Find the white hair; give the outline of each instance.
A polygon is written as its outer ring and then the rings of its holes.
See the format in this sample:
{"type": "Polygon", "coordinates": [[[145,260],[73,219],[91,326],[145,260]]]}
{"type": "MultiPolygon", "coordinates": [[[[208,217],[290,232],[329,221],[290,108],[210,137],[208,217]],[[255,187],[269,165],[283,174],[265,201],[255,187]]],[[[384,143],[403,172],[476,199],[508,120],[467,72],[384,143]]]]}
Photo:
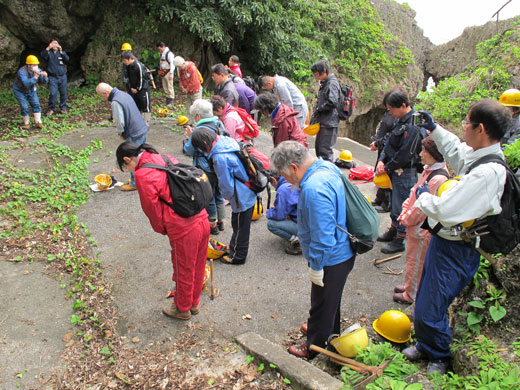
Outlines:
{"type": "Polygon", "coordinates": [[[307,148],[300,143],[295,141],[283,141],[275,148],[272,154],[270,162],[271,162],[271,168],[275,171],[280,174],[286,173],[290,164],[294,164],[300,167],[314,157],[312,155],[307,148]]]}
{"type": "Polygon", "coordinates": [[[105,94],[106,92],[110,93],[113,89],[109,84],[102,82],[98,84],[96,88],[96,93],[100,96],[104,98],[105,98],[105,94]]]}
{"type": "Polygon", "coordinates": [[[209,101],[205,99],[198,99],[190,106],[189,111],[191,117],[194,118],[197,114],[201,116],[202,119],[208,118],[212,118],[214,116],[213,111],[213,107],[210,101],[209,101]]]}
{"type": "Polygon", "coordinates": [[[184,58],[183,58],[179,56],[175,56],[173,62],[175,67],[182,67],[185,62],[184,58]]]}

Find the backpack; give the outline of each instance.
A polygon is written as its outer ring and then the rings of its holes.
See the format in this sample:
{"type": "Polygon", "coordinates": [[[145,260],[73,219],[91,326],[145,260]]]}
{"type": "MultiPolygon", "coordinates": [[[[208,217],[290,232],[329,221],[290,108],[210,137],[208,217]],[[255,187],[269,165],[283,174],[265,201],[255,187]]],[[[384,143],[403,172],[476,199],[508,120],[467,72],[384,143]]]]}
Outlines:
{"type": "Polygon", "coordinates": [[[353,95],[353,88],[346,85],[342,85],[344,86],[340,86],[340,99],[337,107],[338,115],[340,120],[346,120],[352,115],[355,104],[355,98],[353,95]]]}
{"type": "Polygon", "coordinates": [[[231,110],[236,111],[245,124],[243,135],[244,139],[253,139],[258,137],[260,129],[257,123],[245,109],[238,107],[232,107],[231,110]]]}
{"type": "Polygon", "coordinates": [[[249,179],[248,181],[243,183],[255,193],[260,193],[267,187],[271,174],[269,170],[269,165],[266,166],[266,161],[270,160],[261,152],[250,144],[244,143],[239,143],[240,151],[235,152],[245,169],[249,179]]]}
{"type": "Polygon", "coordinates": [[[480,219],[470,228],[473,230],[478,230],[478,234],[481,234],[479,247],[490,254],[494,254],[498,253],[507,254],[513,250],[520,241],[520,182],[508,165],[497,155],[490,154],[482,157],[472,164],[468,169],[466,174],[479,165],[492,162],[503,165],[506,169],[506,179],[503,194],[500,200],[500,205],[502,209],[501,213],[496,215],[491,215],[480,219]],[[481,235],[488,232],[489,234],[481,235]]]}
{"type": "Polygon", "coordinates": [[[250,76],[245,76],[243,79],[244,82],[246,86],[247,86],[251,89],[256,93],[258,93],[259,89],[259,87],[255,80],[250,76]]]}
{"type": "Polygon", "coordinates": [[[359,166],[361,167],[354,167],[350,169],[349,175],[349,179],[352,180],[362,180],[366,182],[369,182],[373,180],[374,174],[374,169],[371,167],[363,166],[359,166]]]}
{"type": "Polygon", "coordinates": [[[143,164],[141,168],[152,168],[166,171],[172,202],[170,203],[161,198],[159,199],[171,208],[180,216],[186,218],[196,215],[208,206],[213,197],[213,193],[211,185],[206,173],[202,170],[193,166],[179,163],[174,165],[167,156],[161,154],[167,166],[165,166],[149,163],[143,164]]]}

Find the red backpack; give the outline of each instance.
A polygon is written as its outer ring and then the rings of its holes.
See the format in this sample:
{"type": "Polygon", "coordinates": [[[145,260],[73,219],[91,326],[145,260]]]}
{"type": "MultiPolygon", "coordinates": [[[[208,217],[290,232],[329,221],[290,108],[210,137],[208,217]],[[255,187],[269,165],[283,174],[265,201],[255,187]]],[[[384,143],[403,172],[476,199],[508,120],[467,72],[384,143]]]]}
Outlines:
{"type": "Polygon", "coordinates": [[[230,111],[232,110],[238,113],[238,114],[245,124],[243,133],[243,137],[247,140],[253,139],[258,137],[260,128],[256,122],[246,110],[242,108],[238,107],[232,107],[230,111]]]}

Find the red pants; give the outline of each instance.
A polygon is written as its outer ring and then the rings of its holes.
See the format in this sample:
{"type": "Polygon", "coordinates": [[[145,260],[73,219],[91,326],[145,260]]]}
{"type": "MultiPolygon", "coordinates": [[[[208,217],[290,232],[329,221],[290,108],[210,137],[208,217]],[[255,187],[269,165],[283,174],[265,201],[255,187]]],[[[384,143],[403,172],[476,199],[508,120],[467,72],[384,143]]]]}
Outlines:
{"type": "Polygon", "coordinates": [[[207,218],[202,218],[192,225],[190,232],[179,239],[173,239],[172,235],[168,234],[172,250],[173,280],[176,284],[176,293],[174,299],[176,306],[180,312],[188,312],[191,308],[199,305],[201,292],[203,287],[208,244],[210,233],[209,223],[207,218]]]}

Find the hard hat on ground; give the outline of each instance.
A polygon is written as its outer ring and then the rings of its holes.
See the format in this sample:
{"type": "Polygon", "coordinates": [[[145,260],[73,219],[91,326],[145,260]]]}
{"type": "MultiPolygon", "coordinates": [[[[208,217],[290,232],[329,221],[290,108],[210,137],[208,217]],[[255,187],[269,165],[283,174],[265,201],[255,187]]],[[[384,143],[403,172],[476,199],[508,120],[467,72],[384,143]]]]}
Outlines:
{"type": "Polygon", "coordinates": [[[304,133],[311,136],[315,135],[319,132],[320,128],[320,124],[319,123],[315,123],[317,124],[310,125],[304,128],[304,133]]]}
{"type": "Polygon", "coordinates": [[[508,89],[500,96],[499,101],[502,105],[506,106],[515,107],[520,107],[520,90],[516,89],[508,89]]]}
{"type": "Polygon", "coordinates": [[[208,247],[207,258],[210,259],[217,259],[225,255],[229,252],[228,246],[214,239],[210,238],[209,240],[208,247]]]}
{"type": "Polygon", "coordinates": [[[180,117],[179,115],[177,122],[179,126],[182,126],[188,123],[189,120],[187,116],[181,115],[180,117]]]}
{"type": "Polygon", "coordinates": [[[392,184],[390,178],[387,173],[383,173],[382,175],[374,176],[374,177],[373,181],[376,186],[383,189],[392,189],[392,184]]]}
{"type": "Polygon", "coordinates": [[[157,110],[157,113],[160,118],[161,117],[165,117],[169,114],[169,110],[166,108],[162,108],[162,107],[157,110]]]}
{"type": "Polygon", "coordinates": [[[121,51],[131,51],[132,49],[132,45],[131,47],[130,43],[126,42],[124,43],[123,43],[121,47],[121,51]]]}
{"type": "Polygon", "coordinates": [[[33,65],[37,65],[39,64],[39,60],[38,59],[35,55],[28,55],[26,59],[26,64],[33,65]]]}
{"type": "Polygon", "coordinates": [[[337,337],[331,337],[330,343],[334,346],[338,353],[346,357],[352,358],[356,356],[359,351],[367,347],[369,342],[367,332],[365,326],[351,331],[348,329],[339,336],[337,335],[332,335],[337,337]]]}
{"type": "Polygon", "coordinates": [[[104,191],[108,189],[112,183],[112,177],[106,174],[99,174],[94,177],[94,180],[101,191],[104,191]]]}
{"type": "Polygon", "coordinates": [[[393,310],[389,310],[385,312],[377,319],[373,323],[373,327],[376,332],[385,338],[396,343],[404,343],[410,340],[411,336],[411,323],[409,317],[401,311],[393,310]]]}
{"type": "Polygon", "coordinates": [[[183,58],[179,56],[175,56],[173,62],[175,67],[182,67],[185,62],[184,58],[183,58]]]}
{"type": "Polygon", "coordinates": [[[353,160],[353,156],[350,150],[343,150],[340,152],[339,159],[346,162],[350,162],[353,160]]]}
{"type": "Polygon", "coordinates": [[[263,206],[261,201],[257,201],[255,204],[253,212],[252,219],[253,221],[257,220],[262,216],[263,212],[263,206]]]}

